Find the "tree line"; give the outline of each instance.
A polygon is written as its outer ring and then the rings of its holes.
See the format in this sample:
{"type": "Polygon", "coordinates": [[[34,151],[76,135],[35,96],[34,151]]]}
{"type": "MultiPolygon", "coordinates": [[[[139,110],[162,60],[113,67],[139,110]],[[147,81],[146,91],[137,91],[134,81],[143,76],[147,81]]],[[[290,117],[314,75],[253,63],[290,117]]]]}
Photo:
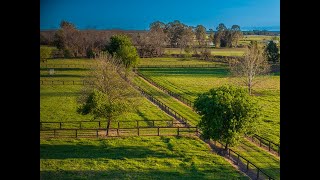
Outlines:
{"type": "MultiPolygon", "coordinates": [[[[209,29],[209,34],[207,37],[207,30],[203,25],[198,25],[195,27],[187,25],[177,20],[166,24],[157,20],[149,25],[149,31],[141,32],[126,33],[132,39],[132,43],[136,46],[138,52],[141,57],[150,56],[161,56],[164,52],[165,47],[179,48],[188,52],[193,52],[198,55],[198,48],[203,48],[207,47],[211,44],[215,44],[216,47],[237,47],[238,41],[243,35],[238,25],[234,25],[229,29],[222,23],[216,28],[217,32],[216,33],[211,29],[209,29]]],[[[61,21],[59,30],[52,32],[40,32],[40,45],[46,45],[57,46],[59,53],[65,57],[93,57],[95,54],[104,49],[111,36],[115,34],[124,34],[126,32],[116,31],[107,31],[109,32],[91,30],[83,31],[78,30],[74,24],[66,21],[61,21]]]]}

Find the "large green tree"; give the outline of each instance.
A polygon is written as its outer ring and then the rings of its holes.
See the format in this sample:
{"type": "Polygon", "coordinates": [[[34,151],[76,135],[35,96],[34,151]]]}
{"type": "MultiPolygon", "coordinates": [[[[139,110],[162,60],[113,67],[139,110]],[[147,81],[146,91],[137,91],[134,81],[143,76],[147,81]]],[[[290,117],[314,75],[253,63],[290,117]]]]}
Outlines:
{"type": "Polygon", "coordinates": [[[221,86],[221,87],[212,89],[207,92],[202,94],[198,96],[195,102],[195,107],[196,109],[202,117],[198,125],[202,132],[203,137],[207,139],[211,138],[211,139],[225,143],[225,149],[227,150],[228,146],[232,146],[236,144],[244,135],[250,135],[256,132],[256,125],[259,119],[260,115],[260,110],[255,101],[248,94],[244,89],[233,86],[221,86]]]}
{"type": "Polygon", "coordinates": [[[136,49],[133,45],[130,38],[128,36],[124,35],[115,35],[110,38],[110,42],[106,47],[105,49],[113,56],[118,58],[122,60],[122,64],[124,65],[126,69],[129,69],[133,67],[138,63],[139,57],[136,49]]]}
{"type": "Polygon", "coordinates": [[[268,61],[272,62],[274,63],[279,62],[280,57],[279,50],[276,44],[277,43],[275,43],[272,41],[270,41],[267,46],[265,50],[265,53],[267,57],[268,61]]]}

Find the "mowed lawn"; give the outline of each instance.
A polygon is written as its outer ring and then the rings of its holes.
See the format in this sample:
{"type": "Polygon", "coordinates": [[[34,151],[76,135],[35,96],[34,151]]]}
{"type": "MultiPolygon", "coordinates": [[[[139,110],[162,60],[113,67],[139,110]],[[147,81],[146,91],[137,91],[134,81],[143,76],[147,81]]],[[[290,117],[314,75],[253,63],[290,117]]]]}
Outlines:
{"type": "Polygon", "coordinates": [[[211,152],[209,147],[197,138],[187,137],[164,137],[133,137],[121,138],[99,139],[62,139],[40,140],[40,179],[160,179],[249,179],[233,167],[220,156],[211,152]]]}
{"type": "MultiPolygon", "coordinates": [[[[180,94],[184,97],[192,101],[195,100],[199,93],[203,93],[214,87],[218,87],[224,84],[236,84],[236,78],[229,78],[228,71],[226,68],[140,68],[138,71],[157,83],[176,93],[180,94]]],[[[272,75],[265,78],[260,78],[261,81],[253,88],[253,96],[258,102],[262,109],[263,118],[259,125],[260,132],[256,133],[277,143],[280,143],[280,74],[275,75],[272,75]]]]}

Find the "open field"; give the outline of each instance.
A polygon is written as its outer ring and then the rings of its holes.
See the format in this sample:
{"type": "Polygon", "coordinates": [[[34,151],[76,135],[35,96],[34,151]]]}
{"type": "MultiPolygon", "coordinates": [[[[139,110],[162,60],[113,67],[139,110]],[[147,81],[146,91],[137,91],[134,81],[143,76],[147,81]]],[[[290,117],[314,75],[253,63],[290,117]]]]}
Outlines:
{"type": "MultiPolygon", "coordinates": [[[[144,156],[139,158],[117,157],[121,159],[121,163],[112,161],[113,157],[100,156],[95,159],[95,154],[102,154],[109,149],[105,146],[109,143],[115,143],[113,147],[121,154],[123,149],[125,155],[132,153],[125,150],[127,146],[131,147],[132,142],[141,145],[146,142],[145,146],[149,148],[155,146],[158,148],[161,144],[156,141],[163,137],[151,137],[145,139],[141,137],[128,137],[122,140],[120,144],[114,139],[101,140],[97,139],[83,140],[65,140],[61,139],[47,140],[41,140],[41,154],[47,154],[47,157],[41,155],[41,175],[41,179],[62,178],[77,178],[81,175],[88,178],[109,178],[122,177],[119,179],[128,178],[136,178],[143,179],[156,176],[172,179],[186,176],[190,172],[189,168],[193,169],[195,162],[188,167],[183,165],[184,168],[177,166],[168,165],[169,159],[165,162],[161,162],[157,160],[151,160],[144,156]],[[126,170],[129,169],[143,169],[143,171],[134,171],[131,173],[126,170]],[[83,155],[83,152],[89,152],[90,157],[83,155]],[[60,154],[53,158],[49,158],[52,154],[60,154]],[[156,162],[158,166],[150,165],[150,162],[156,162]],[[73,148],[75,151],[68,151],[73,148]],[[56,149],[58,152],[54,153],[56,149]],[[107,171],[111,173],[104,173],[107,171]]],[[[139,71],[151,79],[171,90],[178,93],[191,100],[195,98],[198,93],[204,92],[211,88],[225,83],[229,83],[230,79],[227,76],[228,72],[224,67],[218,68],[151,68],[139,69],[139,71]]],[[[76,112],[77,105],[76,100],[82,85],[42,85],[40,88],[40,117],[42,121],[69,121],[94,120],[91,115],[84,116],[76,112]]],[[[244,141],[239,146],[231,148],[242,155],[250,157],[253,162],[260,168],[272,176],[277,178],[279,175],[279,166],[280,160],[262,150],[251,143],[244,141]]],[[[195,125],[199,122],[200,116],[187,106],[153,86],[139,77],[135,77],[134,82],[156,98],[188,119],[190,124],[195,125]]],[[[276,82],[279,81],[279,75],[274,75],[265,80],[263,84],[257,85],[255,93],[264,106],[268,107],[266,113],[271,120],[279,110],[278,104],[279,96],[279,88],[276,82]]],[[[143,97],[140,97],[143,103],[138,112],[125,114],[116,120],[132,120],[132,125],[136,124],[135,120],[148,120],[157,119],[168,120],[172,119],[157,107],[143,97]]],[[[48,69],[40,68],[40,79],[61,80],[80,80],[87,72],[86,68],[55,68],[55,76],[48,76],[48,69]]],[[[234,173],[227,173],[229,177],[222,176],[221,172],[225,172],[215,165],[211,169],[215,174],[205,169],[201,172],[197,166],[195,171],[189,177],[211,179],[232,179],[239,174],[232,168],[237,175],[231,175],[234,173]]],[[[54,64],[62,64],[79,62],[85,65],[91,65],[95,62],[91,60],[57,60],[49,60],[48,62],[54,64]]],[[[272,130],[271,135],[277,127],[266,118],[263,127],[272,130]]],[[[194,146],[199,147],[200,140],[192,140],[192,145],[186,145],[192,153],[200,154],[189,146],[194,146]]],[[[171,58],[167,61],[180,64],[184,63],[178,59],[171,58]]],[[[170,139],[181,139],[181,143],[187,144],[186,138],[167,137],[170,139]]],[[[158,61],[153,59],[146,63],[152,65],[158,61]]],[[[176,151],[187,151],[181,145],[176,151]]],[[[154,149],[153,154],[163,151],[162,149],[154,149]]],[[[208,162],[199,162],[199,166],[205,164],[208,168],[208,162]]],[[[149,152],[142,152],[149,157],[153,157],[149,152]]],[[[194,64],[202,61],[194,60],[194,64]]],[[[179,157],[181,162],[187,163],[179,157]]],[[[210,154],[206,152],[206,156],[210,154]]]]}
{"type": "MultiPolygon", "coordinates": [[[[89,120],[93,120],[93,115],[82,115],[76,112],[78,106],[77,101],[82,85],[40,85],[40,117],[41,121],[74,121],[89,120]]],[[[118,117],[116,120],[133,120],[131,121],[140,120],[167,120],[172,118],[163,112],[157,107],[150,102],[142,96],[136,98],[141,104],[136,113],[126,113],[118,117]]],[[[48,75],[48,70],[40,70],[40,80],[81,80],[86,74],[86,69],[79,68],[76,70],[66,68],[62,68],[62,70],[55,69],[55,75],[48,75]]],[[[47,61],[53,63],[53,62],[47,61]]]]}
{"type": "Polygon", "coordinates": [[[192,65],[224,65],[223,63],[215,62],[209,62],[207,61],[190,58],[141,58],[138,66],[140,65],[144,66],[149,65],[156,66],[160,66],[165,65],[163,66],[174,65],[185,65],[183,66],[192,65]]]}
{"type": "MultiPolygon", "coordinates": [[[[181,95],[185,98],[194,101],[199,93],[207,92],[211,88],[220,86],[224,84],[230,84],[235,82],[235,78],[229,78],[227,69],[223,68],[152,68],[146,68],[144,69],[139,69],[140,72],[152,80],[159,84],[176,93],[181,95]]],[[[280,75],[273,75],[266,78],[254,87],[253,92],[255,95],[254,97],[262,107],[263,118],[259,126],[260,132],[258,134],[275,142],[280,143],[280,75]]]]}
{"type": "Polygon", "coordinates": [[[196,139],[184,137],[129,137],[125,138],[97,139],[62,139],[40,140],[40,179],[137,179],[179,179],[187,177],[191,179],[249,179],[235,169],[221,157],[218,155],[211,153],[209,147],[204,143],[196,139]]]}
{"type": "MultiPolygon", "coordinates": [[[[223,56],[242,56],[244,52],[245,49],[243,48],[210,48],[211,53],[212,55],[223,56]]],[[[170,54],[180,54],[180,48],[165,48],[165,53],[170,54]]],[[[181,52],[182,54],[186,54],[186,53],[183,49],[181,52]]],[[[199,51],[200,53],[200,50],[199,51]]]]}

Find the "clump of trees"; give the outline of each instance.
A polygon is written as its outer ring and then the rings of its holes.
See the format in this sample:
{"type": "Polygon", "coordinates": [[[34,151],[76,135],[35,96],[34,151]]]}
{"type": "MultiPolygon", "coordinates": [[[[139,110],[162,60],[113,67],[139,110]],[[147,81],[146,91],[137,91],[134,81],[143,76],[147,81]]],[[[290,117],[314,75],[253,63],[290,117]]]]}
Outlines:
{"type": "Polygon", "coordinates": [[[270,67],[263,49],[260,47],[256,41],[252,41],[249,47],[247,48],[245,53],[242,58],[235,59],[231,59],[227,62],[229,62],[229,67],[231,74],[241,80],[240,81],[240,82],[248,87],[248,91],[251,96],[252,91],[252,87],[257,83],[260,82],[255,78],[260,75],[265,75],[270,72],[270,67]]]}
{"type": "Polygon", "coordinates": [[[129,69],[136,65],[138,63],[139,57],[137,53],[136,49],[133,45],[130,38],[128,36],[124,35],[115,35],[110,38],[110,43],[105,46],[105,50],[109,52],[112,56],[120,59],[122,64],[127,69],[129,69]]]}
{"type": "Polygon", "coordinates": [[[206,139],[211,139],[225,143],[225,149],[227,150],[228,146],[236,145],[243,136],[244,135],[250,135],[254,134],[257,130],[256,126],[259,120],[260,114],[260,109],[255,101],[248,94],[244,89],[232,86],[221,86],[221,87],[212,89],[207,92],[202,94],[198,96],[194,104],[196,109],[202,117],[198,125],[202,132],[203,137],[206,139]]]}
{"type": "Polygon", "coordinates": [[[279,62],[280,58],[280,55],[279,50],[276,44],[277,43],[275,43],[272,41],[270,41],[266,47],[265,52],[266,55],[269,62],[271,62],[275,63],[279,62]]]}
{"type": "Polygon", "coordinates": [[[229,29],[222,23],[220,23],[216,29],[217,31],[215,34],[214,39],[214,43],[216,48],[223,47],[237,47],[238,43],[238,42],[243,36],[243,34],[241,30],[240,31],[240,26],[236,25],[234,25],[229,29]]]}

